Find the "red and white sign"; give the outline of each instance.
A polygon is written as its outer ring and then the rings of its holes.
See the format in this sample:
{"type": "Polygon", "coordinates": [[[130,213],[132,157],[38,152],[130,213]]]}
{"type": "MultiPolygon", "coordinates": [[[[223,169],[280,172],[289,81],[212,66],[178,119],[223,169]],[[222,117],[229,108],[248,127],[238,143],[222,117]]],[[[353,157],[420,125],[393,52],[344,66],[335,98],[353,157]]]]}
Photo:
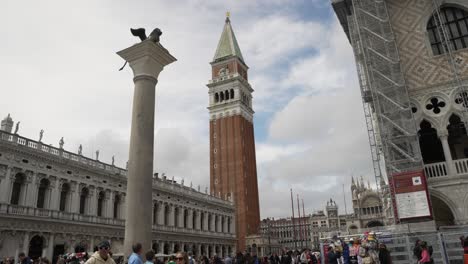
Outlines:
{"type": "Polygon", "coordinates": [[[432,218],[432,215],[426,179],[422,170],[418,171],[394,174],[389,181],[391,191],[394,210],[396,219],[402,220],[406,220],[420,218],[432,218]]]}

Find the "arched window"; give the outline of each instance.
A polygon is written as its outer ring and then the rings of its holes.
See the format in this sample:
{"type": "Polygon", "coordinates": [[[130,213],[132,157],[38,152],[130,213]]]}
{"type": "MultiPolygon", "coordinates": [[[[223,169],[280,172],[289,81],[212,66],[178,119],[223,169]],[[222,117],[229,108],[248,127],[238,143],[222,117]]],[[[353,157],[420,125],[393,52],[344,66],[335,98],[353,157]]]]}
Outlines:
{"type": "Polygon", "coordinates": [[[227,227],[228,230],[226,231],[229,233],[231,233],[231,220],[232,219],[228,218],[227,227]]]}
{"type": "Polygon", "coordinates": [[[216,104],[217,103],[219,102],[219,94],[217,93],[215,93],[214,99],[216,104]]]}
{"type": "Polygon", "coordinates": [[[183,226],[184,228],[188,228],[188,218],[189,216],[188,211],[186,208],[184,211],[184,221],[183,226]]]}
{"type": "Polygon", "coordinates": [[[157,219],[158,213],[157,215],[158,208],[158,204],[156,201],[153,206],[153,225],[156,225],[157,223],[157,219]]]}
{"type": "Polygon", "coordinates": [[[119,195],[115,195],[115,197],[113,207],[113,218],[118,218],[119,216],[119,212],[120,214],[119,210],[120,204],[121,199],[119,195]]]}
{"type": "MultiPolygon", "coordinates": [[[[459,8],[453,7],[441,7],[440,10],[440,23],[444,26],[447,37],[452,50],[457,50],[462,49],[468,47],[468,12],[459,8]]],[[[437,17],[437,14],[434,14],[427,24],[427,29],[430,43],[434,55],[438,55],[445,52],[443,46],[440,35],[442,33],[438,30],[436,21],[437,17]]]]}
{"type": "Polygon", "coordinates": [[[205,214],[202,212],[200,215],[200,230],[204,230],[204,222],[205,214]]]}
{"type": "Polygon", "coordinates": [[[225,99],[228,100],[230,99],[229,95],[229,91],[227,89],[225,92],[225,99]]]}
{"type": "Polygon", "coordinates": [[[70,187],[68,183],[64,183],[62,186],[61,192],[60,195],[60,201],[59,210],[61,211],[65,211],[69,195],[70,187]]]}
{"type": "Polygon", "coordinates": [[[105,195],[104,191],[100,191],[98,195],[97,206],[97,216],[103,216],[104,203],[105,195]]]}
{"type": "Polygon", "coordinates": [[[234,89],[230,89],[230,98],[233,99],[234,97],[234,89]]]}
{"type": "Polygon", "coordinates": [[[450,148],[452,157],[454,160],[459,159],[464,159],[468,157],[468,147],[466,143],[468,140],[467,131],[464,124],[459,116],[455,114],[452,114],[449,119],[449,125],[447,126],[448,134],[448,141],[450,148]]]}
{"type": "Polygon", "coordinates": [[[85,214],[85,210],[87,201],[87,199],[89,192],[87,188],[83,188],[80,194],[80,202],[79,213],[81,214],[85,214]]]}
{"type": "Polygon", "coordinates": [[[174,210],[174,221],[173,226],[178,227],[179,225],[178,226],[179,222],[179,210],[181,210],[177,207],[175,207],[174,210]]]}
{"type": "Polygon", "coordinates": [[[224,101],[224,93],[222,92],[220,92],[220,100],[221,102],[224,101]]]}
{"type": "Polygon", "coordinates": [[[164,225],[167,226],[169,225],[169,216],[170,210],[169,205],[166,205],[164,211],[165,209],[164,214],[164,225]]]}
{"type": "Polygon", "coordinates": [[[213,231],[212,228],[212,215],[210,214],[208,214],[208,225],[207,230],[209,231],[213,231]]]}
{"type": "Polygon", "coordinates": [[[441,162],[445,161],[445,159],[442,144],[437,134],[437,131],[432,126],[430,122],[423,120],[420,124],[420,129],[418,132],[419,139],[422,157],[423,157],[423,162],[427,164],[441,162]]]}
{"type": "Polygon", "coordinates": [[[40,182],[38,193],[37,204],[36,203],[37,208],[45,208],[46,195],[50,184],[48,180],[46,179],[42,179],[40,182]]]}
{"type": "Polygon", "coordinates": [[[196,223],[197,216],[197,212],[195,211],[193,211],[192,223],[192,227],[193,229],[197,229],[197,221],[196,223]]]}
{"type": "Polygon", "coordinates": [[[22,194],[24,188],[23,188],[25,180],[25,175],[21,173],[17,173],[19,174],[16,174],[15,179],[13,183],[13,185],[10,203],[14,205],[18,205],[20,202],[20,198],[22,194]]]}

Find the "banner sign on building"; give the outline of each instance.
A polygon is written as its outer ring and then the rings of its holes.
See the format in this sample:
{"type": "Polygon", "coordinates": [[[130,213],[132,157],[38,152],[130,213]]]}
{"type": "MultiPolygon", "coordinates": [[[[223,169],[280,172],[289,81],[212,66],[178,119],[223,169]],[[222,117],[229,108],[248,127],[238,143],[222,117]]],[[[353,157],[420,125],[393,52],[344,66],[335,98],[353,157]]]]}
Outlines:
{"type": "Polygon", "coordinates": [[[389,180],[390,190],[391,190],[393,206],[396,219],[400,222],[401,221],[419,218],[432,218],[432,212],[429,197],[426,179],[422,170],[421,171],[417,171],[394,174],[389,180]]]}

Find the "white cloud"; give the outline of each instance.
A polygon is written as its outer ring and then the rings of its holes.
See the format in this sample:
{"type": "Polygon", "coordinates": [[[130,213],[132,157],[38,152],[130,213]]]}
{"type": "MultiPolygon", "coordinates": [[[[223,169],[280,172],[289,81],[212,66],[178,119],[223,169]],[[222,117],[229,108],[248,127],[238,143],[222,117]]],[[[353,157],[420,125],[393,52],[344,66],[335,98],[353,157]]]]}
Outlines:
{"type": "MultiPolygon", "coordinates": [[[[257,155],[262,217],[290,215],[289,189],[301,190],[308,211],[322,207],[325,200],[341,192],[340,183],[350,181],[346,176],[353,171],[357,173],[368,169],[369,157],[351,49],[337,22],[300,19],[294,2],[279,0],[212,2],[195,0],[179,1],[81,1],[72,3],[51,0],[38,2],[5,1],[0,10],[0,23],[9,26],[0,27],[1,89],[0,115],[5,116],[9,111],[15,121],[21,121],[20,135],[36,139],[41,128],[45,130],[44,141],[57,145],[60,138],[64,136],[66,149],[74,151],[82,144],[84,155],[93,156],[95,150],[100,149],[100,160],[110,163],[111,157],[115,155],[116,164],[124,167],[127,159],[133,82],[130,68],[117,72],[124,61],[114,53],[138,41],[129,34],[129,27],[145,27],[149,30],[158,25],[163,31],[161,43],[179,60],[165,68],[157,85],[155,143],[155,170],[197,185],[209,185],[207,89],[206,84],[211,76],[209,62],[213,57],[223,24],[225,11],[231,11],[232,24],[244,56],[250,67],[250,79],[254,90],[254,111],[271,114],[267,131],[256,129],[256,133],[265,134],[262,141],[257,143],[257,155]]],[[[324,2],[314,1],[323,7],[324,2]]]]}

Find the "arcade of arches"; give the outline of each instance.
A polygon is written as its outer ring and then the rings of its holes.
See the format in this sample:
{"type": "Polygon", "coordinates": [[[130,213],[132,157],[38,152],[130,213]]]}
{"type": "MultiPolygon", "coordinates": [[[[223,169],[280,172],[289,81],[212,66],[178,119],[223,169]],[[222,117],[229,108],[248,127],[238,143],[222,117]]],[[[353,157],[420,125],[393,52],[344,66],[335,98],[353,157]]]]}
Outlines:
{"type": "MultiPolygon", "coordinates": [[[[425,119],[420,122],[418,134],[422,157],[425,167],[426,176],[428,177],[430,186],[434,189],[443,192],[446,187],[437,185],[438,182],[431,182],[432,179],[436,179],[442,177],[461,175],[467,173],[464,160],[468,158],[468,139],[467,132],[465,125],[457,114],[451,114],[448,120],[448,125],[442,129],[437,129],[432,123],[425,119]]],[[[438,226],[453,225],[457,223],[456,215],[448,205],[446,201],[435,195],[431,195],[431,200],[433,208],[434,218],[438,226]]],[[[455,191],[448,192],[446,197],[456,204],[460,204],[461,211],[463,211],[463,203],[464,197],[455,197],[455,191]]],[[[451,178],[444,178],[448,180],[451,178]]]]}

